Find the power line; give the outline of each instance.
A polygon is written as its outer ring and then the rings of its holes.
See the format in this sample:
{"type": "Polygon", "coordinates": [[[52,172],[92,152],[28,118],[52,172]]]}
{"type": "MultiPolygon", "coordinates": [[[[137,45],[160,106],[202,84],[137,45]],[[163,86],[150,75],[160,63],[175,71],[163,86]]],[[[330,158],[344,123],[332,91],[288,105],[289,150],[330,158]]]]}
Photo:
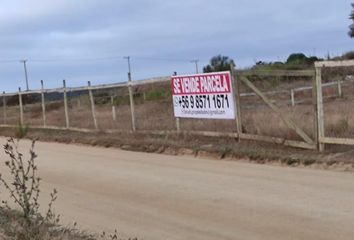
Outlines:
{"type": "Polygon", "coordinates": [[[121,56],[113,56],[109,57],[105,57],[89,58],[65,58],[47,59],[28,59],[32,62],[55,62],[72,61],[98,61],[115,60],[119,60],[123,57],[121,56]]]}
{"type": "Polygon", "coordinates": [[[27,72],[27,66],[26,64],[28,60],[27,59],[25,60],[20,60],[21,64],[22,62],[24,66],[25,79],[26,83],[26,88],[28,92],[29,90],[28,75],[27,72]]]}
{"type": "MultiPolygon", "coordinates": [[[[123,56],[109,56],[105,57],[95,57],[89,58],[91,57],[85,58],[82,57],[78,58],[59,58],[61,57],[55,58],[42,58],[44,59],[36,58],[28,58],[27,61],[30,62],[36,63],[56,62],[73,61],[77,62],[82,61],[82,62],[87,61],[102,61],[117,60],[121,60],[125,57],[123,56]]],[[[190,62],[192,61],[189,59],[169,58],[159,57],[155,57],[135,56],[130,57],[136,60],[148,60],[153,61],[184,62],[190,62]]],[[[9,59],[5,59],[1,60],[0,58],[0,63],[14,63],[19,61],[20,60],[9,59]]],[[[194,62],[197,60],[193,60],[192,62],[194,62]]]]}
{"type": "Polygon", "coordinates": [[[126,59],[128,64],[128,78],[130,82],[131,80],[131,67],[130,60],[130,56],[124,56],[123,59],[126,59]]]}
{"type": "Polygon", "coordinates": [[[196,60],[192,60],[189,62],[194,63],[195,63],[196,71],[197,75],[199,72],[198,64],[199,60],[197,58],[196,60]]]}
{"type": "Polygon", "coordinates": [[[17,64],[18,60],[0,60],[0,63],[15,63],[16,62],[17,64]]]}
{"type": "Polygon", "coordinates": [[[162,61],[179,62],[187,62],[191,61],[187,59],[182,59],[166,58],[150,57],[142,57],[136,56],[132,58],[135,58],[133,59],[142,60],[147,60],[158,61],[162,61]]]}
{"type": "MultiPolygon", "coordinates": [[[[51,62],[70,61],[96,61],[115,60],[120,60],[123,58],[124,60],[124,56],[109,56],[111,57],[107,57],[87,58],[70,58],[42,59],[29,59],[29,61],[34,62],[51,62]]],[[[167,58],[152,57],[136,56],[132,56],[129,58],[133,58],[136,60],[142,60],[161,61],[180,62],[190,62],[190,60],[188,59],[167,58]]]]}

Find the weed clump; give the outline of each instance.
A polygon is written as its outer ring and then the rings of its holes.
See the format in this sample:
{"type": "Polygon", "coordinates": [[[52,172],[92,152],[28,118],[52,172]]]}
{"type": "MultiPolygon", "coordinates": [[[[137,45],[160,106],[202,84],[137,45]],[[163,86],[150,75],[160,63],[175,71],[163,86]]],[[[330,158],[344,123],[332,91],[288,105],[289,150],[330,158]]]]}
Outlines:
{"type": "MultiPolygon", "coordinates": [[[[41,179],[37,176],[37,166],[35,162],[37,156],[34,151],[35,141],[32,142],[30,150],[30,156],[28,160],[23,159],[23,154],[19,152],[18,145],[19,141],[10,138],[4,146],[5,153],[10,158],[5,163],[10,175],[9,179],[7,179],[0,173],[0,181],[9,194],[10,198],[19,210],[19,216],[17,224],[11,226],[7,230],[11,235],[17,239],[29,240],[36,239],[43,239],[43,234],[47,234],[48,226],[55,226],[59,221],[59,216],[55,215],[52,208],[53,204],[57,198],[57,192],[55,188],[51,194],[50,193],[51,199],[48,205],[48,209],[43,217],[40,213],[40,206],[39,202],[40,192],[40,183],[41,179]]],[[[3,208],[10,210],[11,209],[7,201],[2,201],[3,204],[3,208]]]]}
{"type": "Polygon", "coordinates": [[[29,129],[28,125],[23,125],[20,123],[19,123],[15,130],[15,135],[17,139],[21,139],[25,137],[26,137],[27,134],[29,129]]]}

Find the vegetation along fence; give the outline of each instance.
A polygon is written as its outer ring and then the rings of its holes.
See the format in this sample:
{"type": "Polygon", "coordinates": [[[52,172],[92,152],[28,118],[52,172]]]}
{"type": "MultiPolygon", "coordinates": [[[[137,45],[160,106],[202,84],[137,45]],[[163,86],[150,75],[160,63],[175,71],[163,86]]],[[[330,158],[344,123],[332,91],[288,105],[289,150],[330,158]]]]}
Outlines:
{"type": "MultiPolygon", "coordinates": [[[[235,98],[237,109],[237,116],[235,120],[218,120],[174,119],[169,77],[156,78],[142,81],[130,81],[122,83],[103,85],[91,85],[90,81],[86,87],[68,87],[64,79],[62,88],[50,89],[45,89],[44,81],[40,90],[21,91],[1,94],[3,102],[2,121],[1,126],[12,127],[20,125],[27,125],[33,128],[41,128],[62,130],[66,129],[85,132],[102,131],[111,133],[118,132],[137,132],[153,134],[191,134],[215,137],[232,137],[232,138],[264,141],[302,148],[324,150],[324,143],[333,144],[354,144],[354,140],[346,138],[325,137],[323,114],[323,103],[327,102],[340,106],[340,101],[349,102],[354,90],[353,83],[354,79],[350,72],[326,73],[327,78],[322,80],[321,69],[328,66],[334,66],[338,67],[338,63],[322,62],[316,64],[316,69],[291,71],[258,71],[248,70],[236,71],[232,69],[232,75],[235,80],[235,98]]],[[[344,123],[336,119],[328,119],[329,129],[344,123]]],[[[329,115],[338,115],[334,112],[328,112],[329,115]]],[[[352,62],[342,64],[352,66],[352,62]]],[[[336,111],[334,107],[328,111],[336,111]]],[[[337,134],[343,133],[338,130],[337,134]]]]}

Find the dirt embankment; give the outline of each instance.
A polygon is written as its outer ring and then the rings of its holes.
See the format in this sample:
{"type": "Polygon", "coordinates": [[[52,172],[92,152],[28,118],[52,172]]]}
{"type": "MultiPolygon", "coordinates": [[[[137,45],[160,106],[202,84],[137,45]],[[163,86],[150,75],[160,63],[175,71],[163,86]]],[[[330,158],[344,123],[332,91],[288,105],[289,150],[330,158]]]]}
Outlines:
{"type": "MultiPolygon", "coordinates": [[[[350,147],[344,146],[328,146],[326,153],[320,153],[310,150],[297,149],[279,145],[249,141],[244,141],[238,142],[237,139],[229,138],[203,137],[191,135],[162,135],[119,133],[107,133],[103,132],[89,133],[65,130],[51,130],[29,129],[26,135],[26,138],[52,142],[84,144],[86,145],[119,148],[125,150],[165,154],[172,155],[192,155],[198,157],[204,157],[214,159],[237,160],[241,159],[262,164],[266,163],[293,166],[308,167],[328,169],[354,170],[354,152],[350,147]]],[[[0,128],[0,135],[5,136],[12,137],[16,135],[16,129],[10,128],[0,128]]]]}

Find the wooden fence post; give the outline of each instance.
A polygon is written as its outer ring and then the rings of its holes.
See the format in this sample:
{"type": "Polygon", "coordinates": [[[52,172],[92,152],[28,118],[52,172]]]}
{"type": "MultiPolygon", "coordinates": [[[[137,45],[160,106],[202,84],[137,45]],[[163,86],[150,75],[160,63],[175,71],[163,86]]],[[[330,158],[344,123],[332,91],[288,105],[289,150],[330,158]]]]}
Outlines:
{"type": "Polygon", "coordinates": [[[77,108],[81,108],[81,103],[80,96],[78,96],[77,101],[77,108]]]}
{"type": "Polygon", "coordinates": [[[318,144],[318,149],[320,152],[324,151],[324,145],[321,141],[325,134],[324,123],[323,103],[322,86],[322,80],[321,67],[316,67],[315,70],[316,72],[315,81],[316,101],[316,113],[315,115],[316,119],[315,118],[316,124],[316,132],[318,144]]]}
{"type": "Polygon", "coordinates": [[[3,91],[3,123],[6,124],[7,122],[7,117],[6,104],[6,100],[5,91],[3,91]]]}
{"type": "Polygon", "coordinates": [[[130,102],[131,115],[132,127],[132,131],[134,132],[136,131],[136,127],[135,110],[133,94],[132,83],[131,74],[132,73],[128,72],[128,87],[130,102]]]}
{"type": "Polygon", "coordinates": [[[113,121],[116,121],[117,117],[116,119],[116,108],[114,104],[114,96],[111,96],[111,100],[112,110],[112,117],[113,121]]]}
{"type": "Polygon", "coordinates": [[[95,104],[93,95],[91,87],[91,83],[92,82],[88,81],[88,88],[90,100],[91,105],[91,109],[94,125],[94,126],[97,131],[98,127],[95,111],[95,104]]]}
{"type": "Polygon", "coordinates": [[[180,118],[176,117],[176,127],[177,133],[180,133],[181,132],[180,123],[180,118]]]}
{"type": "Polygon", "coordinates": [[[241,111],[240,92],[240,83],[235,72],[235,67],[232,63],[231,65],[231,79],[233,87],[234,93],[233,93],[235,97],[234,98],[234,108],[236,116],[235,119],[236,123],[236,127],[238,136],[238,140],[240,143],[242,131],[242,124],[241,111]]]}
{"type": "Polygon", "coordinates": [[[43,125],[45,128],[46,126],[46,116],[45,101],[44,88],[44,84],[42,79],[41,82],[41,97],[42,109],[43,125]]]}
{"type": "MultiPolygon", "coordinates": [[[[182,133],[181,132],[180,122],[180,118],[179,117],[175,117],[175,121],[177,133],[178,134],[182,133]]],[[[176,76],[177,74],[177,72],[174,72],[173,76],[176,76]]],[[[144,99],[146,97],[144,92],[144,99]]]]}
{"type": "Polygon", "coordinates": [[[65,117],[66,123],[66,128],[68,129],[70,126],[69,121],[68,108],[67,97],[66,82],[67,81],[63,80],[63,88],[64,104],[65,117]]]}
{"type": "Polygon", "coordinates": [[[316,74],[314,74],[312,82],[312,100],[314,115],[314,122],[313,120],[314,126],[314,139],[316,146],[317,151],[318,149],[319,144],[318,133],[318,129],[317,112],[317,89],[316,78],[316,74]]]}
{"type": "Polygon", "coordinates": [[[338,97],[342,98],[340,97],[342,97],[342,92],[341,81],[339,78],[337,82],[338,93],[338,97]]]}
{"type": "Polygon", "coordinates": [[[22,126],[24,123],[23,106],[22,97],[21,89],[19,86],[19,94],[18,92],[19,97],[19,101],[20,115],[20,125],[22,126]]]}
{"type": "Polygon", "coordinates": [[[290,93],[291,97],[291,104],[294,108],[295,104],[295,94],[294,89],[291,89],[290,93]]]}

